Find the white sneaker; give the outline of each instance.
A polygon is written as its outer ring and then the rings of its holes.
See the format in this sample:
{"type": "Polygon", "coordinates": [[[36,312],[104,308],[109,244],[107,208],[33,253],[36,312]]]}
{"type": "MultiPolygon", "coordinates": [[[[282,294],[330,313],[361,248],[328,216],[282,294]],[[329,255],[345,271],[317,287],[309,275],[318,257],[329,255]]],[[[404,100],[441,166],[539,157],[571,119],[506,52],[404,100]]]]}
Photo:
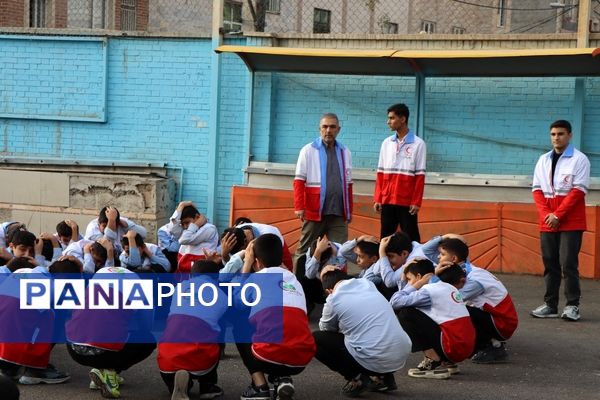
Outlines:
{"type": "Polygon", "coordinates": [[[537,318],[558,318],[558,314],[557,310],[552,308],[546,304],[543,304],[530,312],[530,315],[537,318]]]}
{"type": "Polygon", "coordinates": [[[579,320],[580,319],[580,315],[579,311],[578,306],[565,306],[561,315],[561,318],[566,320],[575,321],[579,320]]]}

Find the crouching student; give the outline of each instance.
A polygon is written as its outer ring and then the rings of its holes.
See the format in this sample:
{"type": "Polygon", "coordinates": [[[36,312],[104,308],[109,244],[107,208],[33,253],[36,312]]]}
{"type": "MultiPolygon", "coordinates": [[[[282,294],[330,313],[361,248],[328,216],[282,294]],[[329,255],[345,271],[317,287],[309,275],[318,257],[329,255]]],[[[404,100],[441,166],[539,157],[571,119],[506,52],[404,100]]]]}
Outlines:
{"type": "Polygon", "coordinates": [[[320,278],[320,273],[324,266],[329,265],[335,265],[345,272],[346,270],[346,260],[340,253],[341,244],[329,241],[326,235],[313,241],[313,242],[305,255],[300,257],[297,262],[297,266],[296,275],[302,286],[304,291],[307,303],[307,313],[310,315],[316,304],[325,304],[325,298],[323,289],[320,278]]]}
{"type": "MultiPolygon", "coordinates": [[[[274,398],[284,400],[293,399],[295,389],[291,376],[301,373],[314,356],[316,348],[308,323],[305,299],[302,287],[292,272],[282,266],[282,257],[283,251],[280,238],[274,234],[263,234],[246,246],[242,273],[246,274],[256,272],[256,279],[260,279],[259,275],[275,273],[282,275],[283,305],[265,307],[260,304],[250,308],[249,321],[256,327],[252,343],[237,343],[237,347],[243,362],[251,376],[251,383],[241,396],[241,400],[267,400],[271,398],[268,381],[274,384],[274,398]],[[278,336],[278,333],[284,335],[279,343],[268,342],[263,339],[278,336]]],[[[251,276],[248,281],[254,280],[251,276]]]]}
{"type": "Polygon", "coordinates": [[[429,283],[434,271],[433,263],[427,259],[416,259],[404,267],[407,284],[392,296],[390,302],[399,319],[402,326],[412,340],[412,352],[423,351],[425,357],[417,367],[409,370],[407,375],[417,378],[448,379],[451,373],[458,373],[458,363],[469,357],[473,352],[475,344],[475,331],[468,312],[458,289],[463,286],[466,278],[463,270],[457,265],[450,267],[439,276],[441,282],[429,283]]]}
{"type": "Polygon", "coordinates": [[[151,243],[145,243],[143,237],[134,231],[128,231],[122,239],[121,243],[123,250],[119,257],[122,266],[135,272],[152,272],[161,273],[170,271],[171,266],[169,261],[158,246],[151,243]]]}
{"type": "Polygon", "coordinates": [[[400,325],[391,306],[379,292],[371,281],[364,279],[353,279],[340,270],[330,270],[322,275],[323,287],[328,295],[319,324],[320,330],[313,333],[317,347],[316,358],[332,370],[341,374],[347,381],[341,390],[342,395],[353,398],[365,390],[380,392],[394,391],[397,387],[393,373],[403,367],[411,350],[411,341],[400,325]]]}
{"type": "Polygon", "coordinates": [[[54,310],[21,309],[19,297],[19,279],[27,279],[27,275],[32,278],[50,277],[45,267],[35,266],[33,258],[29,257],[15,257],[5,266],[11,273],[2,282],[0,286],[0,342],[0,373],[18,381],[22,384],[30,385],[42,383],[51,384],[63,383],[70,379],[70,375],[57,370],[50,362],[50,355],[53,348],[53,338],[55,319],[54,310]]]}
{"type": "MultiPolygon", "coordinates": [[[[156,347],[155,339],[150,332],[153,310],[100,309],[86,308],[74,310],[71,318],[66,324],[67,350],[72,359],[79,364],[92,368],[89,373],[91,381],[89,387],[93,390],[100,390],[103,397],[108,398],[120,398],[120,392],[119,387],[123,380],[120,375],[122,371],[126,370],[150,356],[156,347]]],[[[113,279],[124,279],[137,277],[134,273],[122,267],[100,267],[89,282],[106,278],[113,279]]],[[[122,292],[110,297],[119,299],[119,304],[123,304],[122,292]]],[[[96,289],[95,298],[107,298],[96,289]]],[[[90,299],[86,290],[85,304],[89,304],[90,299]]]]}
{"type": "Polygon", "coordinates": [[[97,218],[89,222],[84,237],[85,239],[94,241],[103,238],[105,238],[111,241],[119,252],[121,251],[120,244],[122,238],[128,231],[132,230],[138,233],[145,239],[147,232],[145,228],[128,219],[121,216],[119,211],[114,207],[108,206],[101,209],[97,218]]]}
{"type": "MultiPolygon", "coordinates": [[[[192,306],[184,300],[181,306],[173,301],[165,330],[158,346],[158,366],[163,380],[172,396],[172,400],[190,399],[188,393],[192,385],[192,380],[199,381],[200,399],[211,399],[222,395],[223,391],[217,384],[218,378],[217,371],[221,346],[219,342],[221,330],[219,321],[227,309],[227,301],[226,294],[219,290],[212,306],[204,306],[200,304],[192,306]]],[[[192,267],[190,279],[182,282],[181,292],[191,292],[191,283],[197,288],[206,283],[218,285],[218,274],[221,266],[214,262],[206,260],[197,260],[192,267]]]]}
{"type": "Polygon", "coordinates": [[[70,244],[63,252],[60,260],[67,259],[78,263],[81,267],[82,272],[90,274],[94,274],[99,269],[104,267],[109,268],[114,266],[115,254],[115,250],[111,241],[105,238],[95,241],[84,239],[70,244]]]}
{"type": "Polygon", "coordinates": [[[518,326],[518,316],[512,299],[505,286],[492,274],[486,270],[475,266],[468,262],[469,249],[464,241],[456,237],[444,237],[439,240],[439,264],[436,268],[436,276],[441,273],[454,263],[459,264],[466,273],[466,284],[459,290],[466,305],[477,333],[476,348],[476,353],[470,360],[475,363],[486,364],[504,361],[509,357],[504,343],[512,337],[518,326]]]}
{"type": "Polygon", "coordinates": [[[177,257],[178,265],[176,272],[186,274],[190,273],[193,263],[197,260],[205,259],[205,251],[212,252],[216,251],[219,237],[217,228],[212,224],[209,223],[207,217],[201,214],[191,201],[184,201],[179,204],[176,210],[171,217],[171,221],[168,225],[168,232],[178,239],[180,245],[177,257]]]}
{"type": "Polygon", "coordinates": [[[83,236],[79,234],[79,228],[76,222],[72,220],[67,219],[62,221],[57,224],[56,228],[56,232],[53,236],[58,240],[60,246],[63,250],[67,248],[71,243],[76,242],[83,239],[83,236]]]}

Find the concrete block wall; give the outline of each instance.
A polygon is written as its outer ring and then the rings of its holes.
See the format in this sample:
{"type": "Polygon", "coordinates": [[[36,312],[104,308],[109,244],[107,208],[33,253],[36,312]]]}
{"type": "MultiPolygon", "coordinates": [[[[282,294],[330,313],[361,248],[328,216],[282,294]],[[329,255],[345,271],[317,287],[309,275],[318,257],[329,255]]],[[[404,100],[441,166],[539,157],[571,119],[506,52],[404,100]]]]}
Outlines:
{"type": "Polygon", "coordinates": [[[349,146],[353,154],[353,165],[358,168],[374,169],[377,165],[377,159],[381,141],[391,133],[386,124],[387,109],[392,103],[404,102],[413,110],[415,97],[414,91],[415,79],[410,77],[346,76],[276,73],[270,77],[265,74],[257,74],[255,85],[255,100],[253,118],[252,152],[254,161],[268,161],[282,163],[295,163],[301,147],[319,137],[319,118],[323,113],[332,112],[338,114],[342,128],[339,138],[341,142],[349,146]],[[271,126],[266,122],[264,113],[270,103],[271,126]],[[270,144],[270,154],[266,154],[266,144],[270,144]],[[270,92],[273,98],[267,97],[270,92]]]}
{"type": "MultiPolygon", "coordinates": [[[[0,118],[0,157],[52,158],[76,160],[81,164],[102,162],[113,163],[154,163],[183,169],[182,198],[194,201],[205,212],[209,192],[208,159],[209,152],[208,143],[210,115],[211,59],[212,52],[210,40],[204,39],[109,38],[108,43],[108,75],[106,122],[36,120],[36,110],[24,118],[0,118]]],[[[242,170],[246,158],[239,153],[245,130],[245,95],[248,73],[242,61],[234,56],[226,56],[223,62],[223,92],[222,121],[223,148],[218,156],[218,200],[215,223],[222,227],[228,225],[229,209],[229,185],[242,183],[242,170]]],[[[100,61],[92,62],[84,56],[97,55],[94,41],[79,40],[45,40],[32,36],[27,40],[4,37],[0,39],[0,54],[7,51],[28,54],[27,62],[20,63],[17,74],[10,78],[3,74],[0,78],[1,92],[14,87],[16,80],[22,84],[14,97],[25,106],[38,98],[40,79],[30,81],[17,79],[18,73],[33,75],[45,69],[43,61],[49,58],[46,54],[69,54],[74,61],[80,57],[88,61],[77,71],[76,82],[89,88],[77,93],[81,94],[80,104],[94,104],[101,88],[89,89],[90,85],[97,80],[100,61]]],[[[52,113],[57,114],[68,108],[70,92],[65,89],[64,82],[71,79],[69,72],[50,77],[59,83],[53,95],[65,101],[52,113]]],[[[13,103],[6,97],[0,97],[0,110],[4,110],[13,103]]]]}
{"type": "MultiPolygon", "coordinates": [[[[0,40],[0,54],[11,55],[0,58],[0,79],[2,90],[2,99],[0,105],[0,117],[9,116],[29,118],[62,120],[69,119],[83,119],[101,121],[104,113],[105,101],[103,87],[105,83],[104,40],[100,38],[85,41],[66,38],[42,38],[29,43],[21,37],[3,36],[0,40]]],[[[27,131],[20,134],[28,135],[27,131]]]]}

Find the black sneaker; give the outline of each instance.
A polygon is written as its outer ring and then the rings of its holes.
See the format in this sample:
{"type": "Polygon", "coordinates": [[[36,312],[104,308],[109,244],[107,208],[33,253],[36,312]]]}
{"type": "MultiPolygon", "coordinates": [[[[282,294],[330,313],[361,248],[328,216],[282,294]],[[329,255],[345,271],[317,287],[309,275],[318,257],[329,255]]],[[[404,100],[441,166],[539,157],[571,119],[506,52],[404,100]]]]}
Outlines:
{"type": "Polygon", "coordinates": [[[199,398],[202,399],[213,399],[222,396],[224,393],[223,389],[219,386],[215,384],[209,383],[200,383],[200,394],[199,398]]]}
{"type": "Polygon", "coordinates": [[[56,369],[52,364],[48,364],[48,366],[44,369],[30,368],[26,368],[24,373],[19,379],[19,383],[25,385],[33,385],[42,383],[51,384],[57,384],[67,382],[70,378],[70,374],[62,372],[56,369]]]}
{"type": "Polygon", "coordinates": [[[271,400],[271,395],[269,385],[265,384],[257,388],[252,382],[245,391],[241,394],[240,399],[243,400],[271,400]]]}
{"type": "Polygon", "coordinates": [[[387,392],[397,390],[397,385],[393,373],[389,373],[379,376],[363,376],[363,382],[369,391],[376,392],[387,392]]]}
{"type": "Polygon", "coordinates": [[[341,392],[342,395],[353,398],[358,396],[367,389],[367,386],[363,383],[362,379],[352,379],[354,380],[347,381],[345,385],[342,387],[341,392]]]}
{"type": "Polygon", "coordinates": [[[504,362],[508,358],[508,354],[504,345],[504,342],[498,347],[490,346],[476,353],[471,359],[472,362],[478,364],[490,364],[504,362]]]}
{"type": "Polygon", "coordinates": [[[295,390],[292,379],[291,377],[280,377],[276,379],[275,378],[274,397],[277,400],[292,400],[295,394],[295,390]]]}

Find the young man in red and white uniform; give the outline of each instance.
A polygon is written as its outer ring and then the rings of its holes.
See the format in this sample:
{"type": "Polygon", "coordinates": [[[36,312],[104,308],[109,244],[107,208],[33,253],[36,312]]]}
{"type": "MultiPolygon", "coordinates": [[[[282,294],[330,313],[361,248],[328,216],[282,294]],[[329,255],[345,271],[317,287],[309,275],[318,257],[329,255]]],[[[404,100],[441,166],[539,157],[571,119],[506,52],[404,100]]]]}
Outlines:
{"type": "Polygon", "coordinates": [[[391,235],[396,232],[398,227],[410,237],[412,241],[421,242],[417,216],[421,206],[424,188],[426,165],[426,147],[424,141],[408,128],[409,110],[406,105],[401,103],[390,106],[387,111],[387,124],[394,134],[383,141],[381,146],[377,171],[374,199],[374,210],[381,214],[381,238],[391,235]]]}
{"type": "MultiPolygon", "coordinates": [[[[249,244],[245,251],[243,274],[255,272],[255,279],[260,279],[260,275],[272,274],[281,274],[282,306],[280,297],[276,302],[263,301],[250,308],[249,319],[257,328],[252,343],[237,343],[238,350],[245,365],[252,377],[252,382],[241,396],[241,400],[271,400],[269,386],[264,374],[269,374],[269,380],[274,383],[274,398],[283,400],[292,399],[295,391],[291,376],[301,373],[315,355],[316,347],[308,322],[305,298],[302,287],[293,273],[282,267],[282,252],[279,238],[273,234],[263,234],[249,244]],[[282,335],[281,342],[275,343],[267,338],[282,335]]],[[[269,293],[262,292],[262,296],[281,296],[275,289],[269,293]]],[[[252,281],[252,275],[246,282],[252,281]]]]}
{"type": "Polygon", "coordinates": [[[322,116],[320,120],[320,137],[302,148],[297,161],[294,182],[294,204],[295,214],[302,222],[302,228],[300,240],[295,256],[295,261],[305,254],[312,243],[319,238],[325,235],[332,241],[342,243],[347,242],[348,230],[348,224],[352,218],[353,203],[352,180],[352,164],[350,150],[336,139],[341,129],[340,123],[336,114],[328,113],[322,116]]]}
{"type": "Polygon", "coordinates": [[[585,196],[588,190],[590,178],[590,163],[587,157],[570,143],[572,136],[570,122],[559,119],[550,125],[550,134],[553,150],[540,157],[535,168],[532,187],[533,195],[539,217],[540,235],[546,292],[544,296],[544,304],[531,311],[531,316],[539,318],[558,318],[559,291],[562,277],[564,275],[566,304],[561,315],[563,319],[574,321],[580,319],[579,304],[581,294],[578,267],[578,256],[581,246],[583,233],[586,229],[585,196]]]}
{"type": "Polygon", "coordinates": [[[458,371],[455,363],[460,362],[469,357],[474,350],[476,335],[470,316],[457,287],[464,284],[464,271],[457,265],[444,271],[449,276],[456,268],[462,275],[457,279],[453,276],[444,283],[445,277],[440,276],[441,282],[429,283],[434,271],[433,263],[427,259],[417,259],[404,267],[404,273],[408,282],[404,287],[393,295],[390,302],[394,310],[398,312],[398,317],[403,328],[410,337],[413,344],[413,352],[424,351],[425,359],[415,368],[410,369],[407,375],[417,378],[448,379],[451,373],[458,371]]]}

